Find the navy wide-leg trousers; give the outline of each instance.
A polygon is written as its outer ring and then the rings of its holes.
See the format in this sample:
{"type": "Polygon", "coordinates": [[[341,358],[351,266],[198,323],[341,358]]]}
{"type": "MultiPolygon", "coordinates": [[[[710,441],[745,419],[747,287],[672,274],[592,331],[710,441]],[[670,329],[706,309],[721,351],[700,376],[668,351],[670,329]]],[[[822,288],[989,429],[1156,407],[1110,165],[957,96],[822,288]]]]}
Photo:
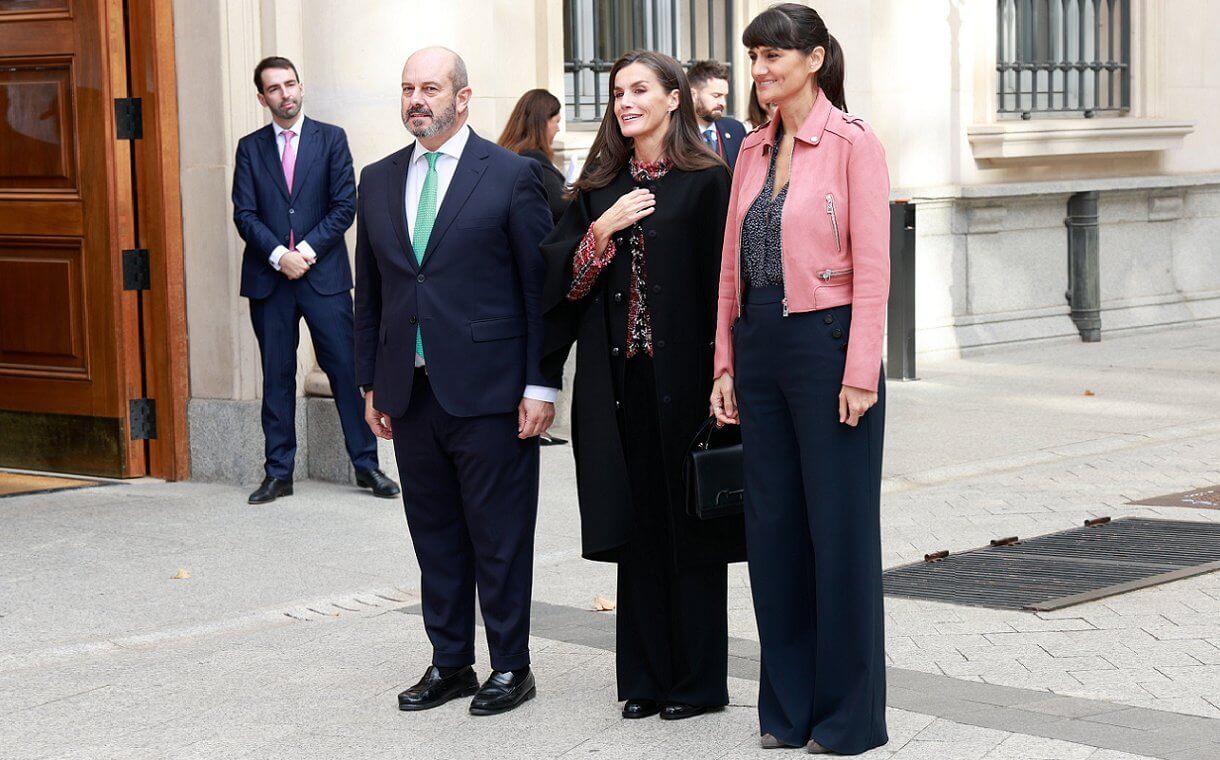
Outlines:
{"type": "Polygon", "coordinates": [[[761,644],[760,731],[788,745],[802,746],[811,739],[841,754],[857,754],[886,743],[884,627],[880,546],[880,487],[885,406],[883,378],[877,403],[854,428],[839,422],[838,408],[851,321],[850,305],[783,317],[779,287],[747,290],[742,318],[735,324],[735,387],[742,428],[746,491],[746,530],[750,577],[761,644]]]}

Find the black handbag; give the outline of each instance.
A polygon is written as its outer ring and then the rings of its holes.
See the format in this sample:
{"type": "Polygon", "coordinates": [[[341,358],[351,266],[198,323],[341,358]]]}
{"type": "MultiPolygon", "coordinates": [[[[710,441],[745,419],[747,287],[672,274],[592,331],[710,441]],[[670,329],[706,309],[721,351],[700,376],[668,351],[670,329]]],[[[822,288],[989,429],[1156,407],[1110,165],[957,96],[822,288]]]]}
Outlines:
{"type": "Polygon", "coordinates": [[[736,425],[716,426],[716,417],[711,417],[701,425],[688,450],[684,464],[684,475],[686,490],[686,507],[688,515],[704,520],[742,514],[744,510],[744,477],[740,428],[736,425]]]}

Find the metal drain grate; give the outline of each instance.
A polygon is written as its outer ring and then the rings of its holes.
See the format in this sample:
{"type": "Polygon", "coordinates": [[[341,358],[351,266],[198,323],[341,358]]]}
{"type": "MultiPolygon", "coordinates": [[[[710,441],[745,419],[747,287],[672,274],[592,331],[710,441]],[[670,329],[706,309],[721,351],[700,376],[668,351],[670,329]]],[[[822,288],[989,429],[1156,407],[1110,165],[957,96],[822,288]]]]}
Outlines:
{"type": "Polygon", "coordinates": [[[884,586],[887,595],[1001,609],[1052,610],[1220,569],[1220,523],[1127,518],[1032,538],[1027,541],[979,549],[885,571],[884,586]]]}

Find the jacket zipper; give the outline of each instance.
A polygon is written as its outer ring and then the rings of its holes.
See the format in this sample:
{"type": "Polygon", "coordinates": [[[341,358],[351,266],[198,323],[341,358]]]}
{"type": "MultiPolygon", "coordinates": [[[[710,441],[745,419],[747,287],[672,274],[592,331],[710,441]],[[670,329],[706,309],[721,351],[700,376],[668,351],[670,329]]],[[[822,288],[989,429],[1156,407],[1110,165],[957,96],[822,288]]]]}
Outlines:
{"type": "Polygon", "coordinates": [[[745,216],[743,213],[739,226],[739,233],[737,237],[737,247],[734,253],[735,285],[736,293],[737,319],[740,320],[742,313],[742,290],[741,257],[740,244],[744,230],[745,216]]]}
{"type": "Polygon", "coordinates": [[[837,270],[827,269],[819,273],[817,276],[825,282],[827,282],[834,277],[844,276],[853,272],[853,268],[848,268],[846,269],[837,270]]]}
{"type": "Polygon", "coordinates": [[[825,194],[826,206],[826,212],[830,219],[832,226],[836,248],[836,252],[841,252],[840,236],[837,221],[837,217],[834,205],[833,195],[829,193],[825,194]]]}

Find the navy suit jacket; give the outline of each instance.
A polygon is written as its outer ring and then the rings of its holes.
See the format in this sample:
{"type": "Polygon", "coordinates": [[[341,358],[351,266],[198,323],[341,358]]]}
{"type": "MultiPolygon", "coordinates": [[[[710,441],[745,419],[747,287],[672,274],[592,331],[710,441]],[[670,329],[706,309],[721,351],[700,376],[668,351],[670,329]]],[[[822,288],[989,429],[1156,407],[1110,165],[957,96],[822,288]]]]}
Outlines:
{"type": "Polygon", "coordinates": [[[714,122],[719,137],[718,146],[718,151],[731,170],[735,167],[735,163],[743,140],[747,133],[745,126],[740,122],[730,117],[723,117],[714,122]]]}
{"type": "Polygon", "coordinates": [[[418,263],[407,228],[405,181],[416,143],[365,168],[361,173],[357,209],[355,328],[357,383],[374,388],[376,409],[394,418],[406,413],[413,383],[416,330],[421,329],[430,383],[441,408],[453,416],[464,417],[516,412],[526,385],[547,385],[540,366],[543,341],[541,299],[546,270],[539,246],[553,225],[539,164],[480,138],[472,130],[438,212],[422,262],[418,263]]]}
{"type": "Polygon", "coordinates": [[[345,133],[341,128],[305,117],[301,127],[300,150],[296,159],[292,192],[287,189],[272,124],[243,137],[238,143],[232,194],[235,224],[246,245],[243,255],[240,294],[251,299],[267,298],[282,275],[271,266],[268,258],[278,245],[289,246],[290,232],[295,232],[297,243],[307,242],[317,255],[317,261],[303,277],[320,295],[331,295],[352,289],[353,281],[344,234],[354,221],[356,192],[352,160],[345,133]]]}

